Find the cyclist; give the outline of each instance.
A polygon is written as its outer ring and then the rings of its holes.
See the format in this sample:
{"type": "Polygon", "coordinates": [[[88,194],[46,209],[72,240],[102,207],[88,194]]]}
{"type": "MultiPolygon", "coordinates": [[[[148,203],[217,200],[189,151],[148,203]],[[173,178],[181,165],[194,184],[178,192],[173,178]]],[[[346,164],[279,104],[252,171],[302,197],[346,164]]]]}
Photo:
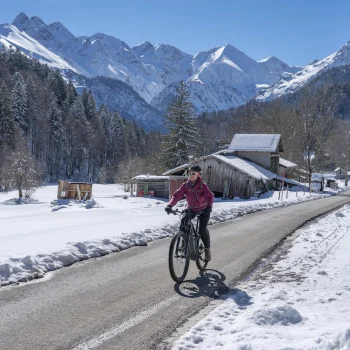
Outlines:
{"type": "Polygon", "coordinates": [[[202,212],[199,217],[199,230],[205,249],[204,261],[211,261],[210,240],[209,234],[207,227],[212,209],[214,198],[213,194],[207,185],[201,178],[201,167],[197,165],[193,165],[188,168],[189,174],[189,179],[181,185],[181,187],[175,191],[165,209],[168,214],[172,212],[172,207],[186,195],[187,207],[194,212],[202,212]]]}

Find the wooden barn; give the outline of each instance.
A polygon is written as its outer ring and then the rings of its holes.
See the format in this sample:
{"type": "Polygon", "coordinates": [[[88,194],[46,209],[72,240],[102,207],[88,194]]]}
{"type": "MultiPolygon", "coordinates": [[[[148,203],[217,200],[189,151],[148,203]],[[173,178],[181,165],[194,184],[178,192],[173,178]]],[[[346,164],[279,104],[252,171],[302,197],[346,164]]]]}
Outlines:
{"type": "MultiPolygon", "coordinates": [[[[240,158],[236,156],[226,156],[219,154],[213,154],[208,156],[202,157],[196,160],[193,164],[198,165],[202,168],[202,178],[208,185],[211,190],[217,196],[229,198],[237,197],[248,198],[258,193],[266,191],[268,187],[272,187],[272,181],[277,175],[252,162],[240,158]]],[[[187,174],[186,173],[188,166],[179,167],[168,171],[163,175],[187,174]]]]}
{"type": "Polygon", "coordinates": [[[70,182],[62,180],[59,180],[57,196],[57,199],[83,200],[87,200],[91,199],[92,195],[92,183],[80,182],[70,182]]]}
{"type": "MultiPolygon", "coordinates": [[[[248,198],[252,196],[257,196],[264,192],[268,189],[272,189],[280,180],[278,175],[282,175],[289,176],[297,166],[297,165],[279,156],[284,150],[280,134],[235,134],[228,148],[219,151],[213,154],[196,159],[193,164],[201,166],[202,170],[202,178],[209,186],[216,196],[248,198]]],[[[177,175],[182,176],[187,175],[188,164],[167,171],[162,175],[169,176],[177,175]]]]}
{"type": "MultiPolygon", "coordinates": [[[[164,176],[144,175],[140,175],[133,178],[131,184],[131,194],[140,197],[145,196],[149,196],[169,199],[176,190],[187,180],[187,176],[164,176]]],[[[188,168],[188,164],[186,164],[186,168],[188,168]]]]}

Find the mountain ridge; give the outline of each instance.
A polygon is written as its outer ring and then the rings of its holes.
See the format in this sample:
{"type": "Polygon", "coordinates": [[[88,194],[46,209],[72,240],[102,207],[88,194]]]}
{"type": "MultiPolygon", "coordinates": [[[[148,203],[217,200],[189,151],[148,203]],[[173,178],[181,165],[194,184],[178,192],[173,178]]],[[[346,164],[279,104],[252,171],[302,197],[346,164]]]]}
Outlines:
{"type": "Polygon", "coordinates": [[[169,44],[153,44],[147,41],[133,47],[113,36],[102,33],[96,33],[90,36],[75,36],[60,21],[47,25],[37,16],[29,17],[22,11],[11,24],[0,25],[0,45],[7,47],[11,45],[17,47],[27,55],[38,59],[52,67],[63,71],[70,70],[77,74],[81,74],[89,78],[100,76],[117,79],[127,84],[149,104],[164,113],[174,93],[176,84],[181,80],[185,81],[197,114],[207,111],[214,111],[239,106],[254,98],[258,101],[266,101],[296,91],[321,71],[338,65],[350,63],[349,44],[345,45],[338,51],[322,60],[317,61],[303,67],[292,67],[274,56],[256,61],[232,45],[227,44],[191,55],[169,44]]]}

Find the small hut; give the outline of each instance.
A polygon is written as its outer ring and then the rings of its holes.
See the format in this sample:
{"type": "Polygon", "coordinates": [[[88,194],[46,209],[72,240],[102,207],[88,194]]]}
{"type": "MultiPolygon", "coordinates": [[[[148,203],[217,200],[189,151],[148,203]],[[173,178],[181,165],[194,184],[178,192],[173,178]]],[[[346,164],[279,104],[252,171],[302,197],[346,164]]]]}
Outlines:
{"type": "Polygon", "coordinates": [[[333,171],[335,171],[335,175],[336,179],[344,179],[346,174],[346,170],[340,167],[337,168],[333,171]]]}
{"type": "Polygon", "coordinates": [[[289,178],[292,178],[297,177],[297,164],[294,163],[288,160],[281,157],[279,159],[279,168],[278,175],[281,176],[289,178]]]}
{"type": "Polygon", "coordinates": [[[139,197],[145,196],[149,196],[169,199],[176,190],[187,180],[187,176],[166,176],[144,175],[140,175],[133,178],[131,184],[131,195],[135,195],[139,197]]]}
{"type": "Polygon", "coordinates": [[[57,199],[81,200],[87,200],[91,199],[92,195],[92,183],[80,182],[70,182],[62,180],[59,180],[57,196],[57,199]]]}

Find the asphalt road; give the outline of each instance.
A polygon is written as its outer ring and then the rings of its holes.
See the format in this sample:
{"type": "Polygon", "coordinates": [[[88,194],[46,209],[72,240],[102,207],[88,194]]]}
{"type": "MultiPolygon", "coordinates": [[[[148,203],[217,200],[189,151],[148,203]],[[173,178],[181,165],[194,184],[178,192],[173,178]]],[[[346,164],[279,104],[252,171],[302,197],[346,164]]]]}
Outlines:
{"type": "Polygon", "coordinates": [[[44,279],[16,286],[0,288],[0,350],[41,350],[134,349],[165,349],[169,346],[164,341],[189,318],[209,304],[215,297],[228,292],[236,280],[254,266],[258,258],[267,253],[284,238],[308,221],[320,215],[350,202],[350,193],[345,192],[340,195],[247,215],[224,223],[210,226],[212,245],[212,259],[207,272],[200,274],[192,261],[186,283],[179,285],[174,283],[170,278],[167,262],[170,239],[165,239],[151,243],[146,247],[136,247],[100,258],[88,260],[48,274],[44,279]]]}

